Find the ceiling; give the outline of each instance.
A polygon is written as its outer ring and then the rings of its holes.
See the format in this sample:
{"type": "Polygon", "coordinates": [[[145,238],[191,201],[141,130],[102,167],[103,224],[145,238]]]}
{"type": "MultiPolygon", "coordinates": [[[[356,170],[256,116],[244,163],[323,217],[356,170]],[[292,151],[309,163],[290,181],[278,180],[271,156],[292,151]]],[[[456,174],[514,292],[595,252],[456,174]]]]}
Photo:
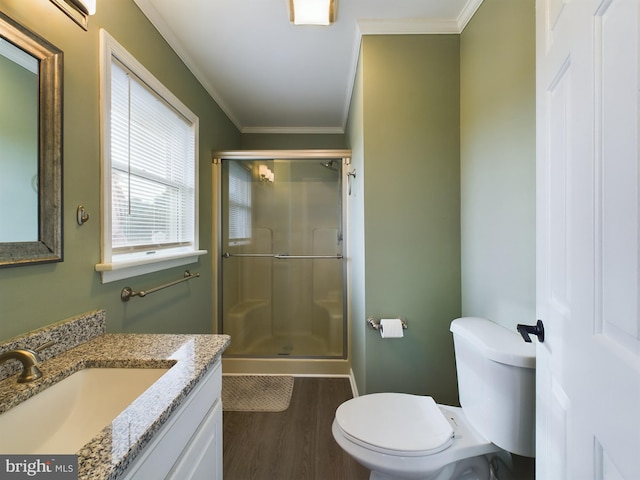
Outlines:
{"type": "Polygon", "coordinates": [[[460,33],[483,0],[337,0],[336,22],[328,27],[292,25],[289,21],[287,0],[134,0],[239,130],[244,133],[343,133],[346,121],[356,68],[361,36],[369,34],[407,34],[460,33]]]}

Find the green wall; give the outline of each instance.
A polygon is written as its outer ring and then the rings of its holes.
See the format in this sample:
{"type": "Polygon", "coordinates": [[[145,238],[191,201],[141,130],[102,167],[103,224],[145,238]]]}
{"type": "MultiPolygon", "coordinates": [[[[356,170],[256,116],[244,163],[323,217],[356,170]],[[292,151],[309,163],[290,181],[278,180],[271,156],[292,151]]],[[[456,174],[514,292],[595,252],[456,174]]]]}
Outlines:
{"type": "MultiPolygon", "coordinates": [[[[438,402],[455,403],[457,396],[452,340],[449,331],[450,321],[460,315],[459,92],[459,35],[400,35],[396,36],[364,36],[361,51],[362,97],[362,133],[350,133],[351,142],[362,136],[362,164],[355,182],[363,188],[364,248],[362,252],[351,250],[352,256],[364,255],[363,259],[352,259],[363,262],[365,318],[360,311],[352,320],[354,330],[361,329],[366,317],[404,317],[409,325],[403,339],[383,340],[373,329],[364,329],[364,345],[354,344],[354,358],[364,355],[366,362],[365,380],[357,385],[361,394],[389,390],[432,395],[438,402]]],[[[350,123],[357,131],[360,113],[352,107],[350,123]]]]}
{"type": "Polygon", "coordinates": [[[107,309],[107,330],[121,332],[186,332],[203,333],[212,331],[212,262],[210,254],[199,258],[199,263],[187,267],[201,274],[199,278],[142,299],[132,299],[127,305],[120,301],[120,291],[126,284],[138,289],[149,288],[180,278],[184,268],[178,268],[103,285],[93,266],[100,261],[100,141],[99,86],[99,28],[104,28],[200,118],[200,246],[210,251],[212,238],[212,187],[211,150],[238,149],[241,135],[131,0],[113,0],[98,3],[98,13],[90,18],[88,31],[84,31],[48,0],[0,0],[0,10],[64,51],[64,263],[15,267],[0,270],[0,340],[94,309],[107,309]],[[75,218],[77,204],[83,204],[92,217],[84,226],[77,225],[75,218]]]}
{"type": "Polygon", "coordinates": [[[462,309],[464,315],[486,317],[513,330],[517,323],[535,323],[535,23],[534,0],[485,0],[461,35],[461,121],[462,261],[462,309]]]}
{"type": "Polygon", "coordinates": [[[298,149],[346,149],[347,142],[344,134],[255,134],[243,133],[241,137],[241,150],[298,149]]]}
{"type": "Polygon", "coordinates": [[[92,309],[106,308],[108,331],[139,332],[208,332],[213,329],[211,254],[189,268],[202,274],[200,278],[125,305],[119,299],[121,287],[149,288],[181,277],[182,267],[103,286],[93,266],[100,260],[100,181],[98,33],[102,26],[200,117],[200,246],[210,250],[212,225],[211,150],[286,148],[352,148],[355,174],[349,208],[349,243],[351,272],[352,366],[360,393],[390,390],[432,394],[439,402],[457,404],[453,350],[449,322],[461,314],[487,316],[501,323],[530,318],[534,299],[534,125],[533,0],[485,0],[462,35],[364,36],[346,135],[278,135],[240,134],[131,0],[112,0],[100,6],[86,33],[48,1],[0,0],[0,10],[55,44],[65,52],[64,117],[64,263],[0,269],[0,340],[92,309]],[[405,317],[409,326],[402,340],[383,340],[363,323],[368,316],[397,316],[405,317]],[[93,218],[83,227],[75,224],[76,205],[83,203],[93,218]]]}
{"type": "Polygon", "coordinates": [[[350,172],[355,172],[356,177],[352,178],[346,213],[347,235],[347,254],[350,276],[348,280],[350,295],[348,315],[350,319],[350,336],[349,357],[352,371],[356,385],[360,393],[366,393],[366,374],[367,370],[366,353],[366,325],[363,319],[367,319],[365,300],[365,259],[364,186],[366,175],[364,167],[364,89],[362,59],[362,54],[359,58],[350,106],[346,134],[352,153],[350,172]]]}
{"type": "Polygon", "coordinates": [[[355,222],[350,231],[352,310],[352,367],[360,394],[386,390],[431,394],[442,403],[457,403],[455,364],[449,322],[460,315],[484,316],[513,329],[516,322],[533,321],[535,309],[535,120],[534,1],[485,0],[461,35],[364,37],[346,133],[358,176],[350,207],[355,218],[362,214],[362,224],[355,222]],[[382,340],[376,332],[363,326],[365,317],[405,316],[409,327],[402,340],[382,340]]]}

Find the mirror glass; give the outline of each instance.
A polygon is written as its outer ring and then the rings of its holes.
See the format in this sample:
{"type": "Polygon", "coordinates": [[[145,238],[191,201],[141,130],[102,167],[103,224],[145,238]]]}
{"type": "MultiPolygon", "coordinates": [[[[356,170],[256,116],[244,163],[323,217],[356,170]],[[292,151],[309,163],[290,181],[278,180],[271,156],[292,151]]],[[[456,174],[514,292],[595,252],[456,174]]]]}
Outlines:
{"type": "Polygon", "coordinates": [[[62,52],[42,38],[31,32],[0,12],[0,121],[0,268],[35,263],[62,261],[62,212],[61,208],[62,188],[62,52]]]}
{"type": "Polygon", "coordinates": [[[13,242],[30,242],[38,240],[38,107],[38,60],[4,39],[0,39],[0,105],[4,105],[0,112],[0,161],[0,236],[0,243],[13,242]]]}

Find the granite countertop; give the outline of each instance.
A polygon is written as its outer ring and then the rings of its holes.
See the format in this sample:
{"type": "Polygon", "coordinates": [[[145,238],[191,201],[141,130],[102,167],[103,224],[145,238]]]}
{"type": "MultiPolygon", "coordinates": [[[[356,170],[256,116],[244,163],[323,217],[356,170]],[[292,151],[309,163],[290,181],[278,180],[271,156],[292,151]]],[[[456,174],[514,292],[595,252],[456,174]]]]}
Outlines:
{"type": "Polygon", "coordinates": [[[83,368],[171,368],[95,437],[77,452],[46,452],[51,454],[68,453],[77,453],[79,479],[116,479],[141,451],[204,375],[222,355],[230,340],[228,335],[115,334],[103,333],[40,363],[43,378],[31,383],[18,384],[13,376],[0,382],[0,413],[5,411],[83,368]]]}

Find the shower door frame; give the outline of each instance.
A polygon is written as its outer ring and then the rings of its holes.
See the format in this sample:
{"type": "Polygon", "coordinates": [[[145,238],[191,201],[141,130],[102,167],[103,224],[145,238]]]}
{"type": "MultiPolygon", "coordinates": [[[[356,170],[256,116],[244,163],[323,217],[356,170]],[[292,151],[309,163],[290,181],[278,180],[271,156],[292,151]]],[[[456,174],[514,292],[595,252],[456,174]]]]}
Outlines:
{"type": "MultiPolygon", "coordinates": [[[[342,210],[343,260],[343,330],[344,334],[343,345],[343,354],[341,358],[330,357],[326,359],[314,357],[309,359],[317,364],[314,368],[321,368],[323,373],[348,373],[348,361],[350,346],[349,298],[348,271],[348,239],[346,235],[348,204],[348,167],[351,163],[351,150],[339,149],[314,149],[312,150],[247,150],[221,151],[213,153],[213,178],[214,192],[213,205],[214,227],[212,248],[213,254],[213,276],[214,280],[213,299],[216,305],[214,309],[214,331],[222,333],[223,309],[221,300],[222,296],[222,195],[222,160],[319,160],[340,159],[342,164],[341,198],[342,210]],[[323,367],[319,367],[322,363],[327,364],[323,367]]],[[[306,357],[280,358],[247,356],[247,360],[267,360],[272,362],[271,367],[275,367],[274,374],[280,371],[274,362],[305,362],[306,357]]],[[[242,359],[245,357],[232,357],[231,360],[242,359]]]]}

